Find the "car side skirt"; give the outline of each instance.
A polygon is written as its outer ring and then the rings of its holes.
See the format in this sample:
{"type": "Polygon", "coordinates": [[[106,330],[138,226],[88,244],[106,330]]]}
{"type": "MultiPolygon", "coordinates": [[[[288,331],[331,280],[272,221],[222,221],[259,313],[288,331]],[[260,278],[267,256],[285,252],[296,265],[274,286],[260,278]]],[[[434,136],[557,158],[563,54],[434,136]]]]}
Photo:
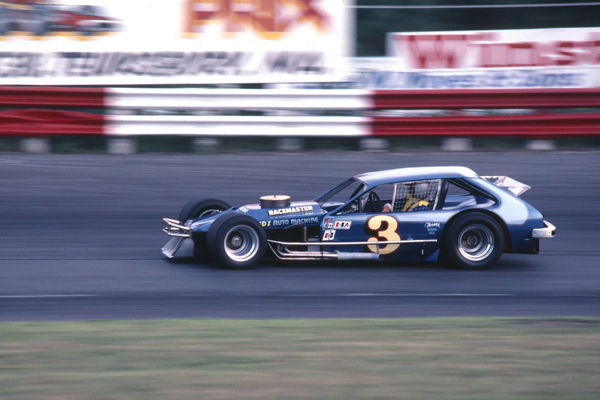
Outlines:
{"type": "Polygon", "coordinates": [[[424,239],[422,240],[377,241],[332,242],[327,241],[311,242],[285,242],[273,240],[267,240],[269,247],[275,256],[281,260],[378,260],[382,257],[379,252],[380,246],[399,244],[414,244],[437,243],[437,239],[424,239]],[[324,251],[323,247],[362,246],[376,246],[376,253],[361,252],[324,251]],[[307,248],[293,250],[292,247],[307,248]]]}

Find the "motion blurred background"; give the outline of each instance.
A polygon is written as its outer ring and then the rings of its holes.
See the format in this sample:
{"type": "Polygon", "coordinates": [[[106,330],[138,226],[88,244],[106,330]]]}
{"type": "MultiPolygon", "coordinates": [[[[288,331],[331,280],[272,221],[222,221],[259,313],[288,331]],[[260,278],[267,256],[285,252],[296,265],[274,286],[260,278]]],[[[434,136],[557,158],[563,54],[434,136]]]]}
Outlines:
{"type": "Polygon", "coordinates": [[[295,150],[329,148],[373,151],[421,148],[456,150],[511,148],[543,150],[598,147],[599,45],[599,2],[513,1],[423,1],[243,0],[190,0],[137,2],[78,0],[13,0],[0,3],[0,136],[0,150],[34,152],[95,152],[128,153],[156,151],[209,152],[224,150],[295,150]]]}
{"type": "Polygon", "coordinates": [[[597,372],[600,367],[600,301],[598,179],[600,140],[600,2],[548,0],[370,0],[0,0],[0,239],[0,399],[327,399],[331,398],[426,399],[600,399],[597,372]],[[373,170],[424,165],[464,165],[483,175],[507,175],[534,187],[522,196],[558,227],[558,237],[544,242],[537,256],[505,255],[490,271],[456,271],[438,265],[400,264],[261,263],[256,270],[229,271],[189,261],[170,263],[160,255],[162,217],[174,217],[189,198],[219,197],[235,205],[254,203],[263,194],[286,193],[297,199],[309,199],[350,175],[373,170]]]}

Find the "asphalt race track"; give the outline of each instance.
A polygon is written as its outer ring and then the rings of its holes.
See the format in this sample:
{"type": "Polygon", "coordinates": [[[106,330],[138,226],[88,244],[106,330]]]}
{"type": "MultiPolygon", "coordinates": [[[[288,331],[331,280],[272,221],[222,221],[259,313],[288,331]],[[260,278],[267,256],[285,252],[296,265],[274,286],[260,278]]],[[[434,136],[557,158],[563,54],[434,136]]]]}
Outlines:
{"type": "Polygon", "coordinates": [[[342,152],[319,152],[302,154],[262,153],[210,155],[0,155],[0,320],[63,320],[213,317],[220,318],[381,317],[491,315],[504,316],[600,316],[600,152],[527,153],[425,153],[407,154],[342,152]],[[351,174],[375,170],[422,165],[466,165],[483,175],[509,175],[534,187],[522,197],[537,207],[559,228],[557,238],[543,242],[541,255],[504,255],[495,268],[487,271],[459,271],[435,265],[306,262],[293,264],[270,261],[253,270],[229,271],[188,261],[173,263],[162,258],[159,250],[167,238],[160,232],[162,216],[176,216],[180,207],[191,197],[218,197],[237,205],[256,201],[261,194],[288,193],[295,199],[309,199],[351,174]]]}

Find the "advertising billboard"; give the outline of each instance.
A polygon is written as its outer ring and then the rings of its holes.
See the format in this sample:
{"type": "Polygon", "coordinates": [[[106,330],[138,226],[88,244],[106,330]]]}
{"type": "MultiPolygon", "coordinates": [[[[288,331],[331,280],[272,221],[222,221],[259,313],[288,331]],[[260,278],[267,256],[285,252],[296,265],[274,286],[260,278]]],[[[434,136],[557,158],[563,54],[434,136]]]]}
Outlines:
{"type": "Polygon", "coordinates": [[[394,33],[389,33],[387,39],[387,56],[398,57],[399,68],[408,69],[455,69],[480,68],[562,67],[600,65],[600,28],[566,28],[562,29],[533,29],[511,30],[465,31],[394,33]]]}
{"type": "Polygon", "coordinates": [[[245,83],[330,81],[342,79],[350,41],[347,8],[338,0],[153,0],[135,1],[113,0],[0,0],[0,84],[103,85],[245,83]]]}
{"type": "Polygon", "coordinates": [[[600,87],[600,28],[571,28],[567,29],[542,29],[467,31],[389,33],[387,39],[387,57],[369,58],[356,58],[351,60],[352,75],[348,79],[357,87],[381,89],[440,89],[529,88],[585,88],[600,87]]]}
{"type": "Polygon", "coordinates": [[[411,90],[426,89],[516,89],[553,88],[600,88],[600,66],[573,67],[489,68],[433,69],[417,69],[407,70],[400,66],[397,58],[387,57],[355,58],[350,60],[350,67],[351,73],[348,79],[350,87],[376,89],[407,89],[411,90]]]}

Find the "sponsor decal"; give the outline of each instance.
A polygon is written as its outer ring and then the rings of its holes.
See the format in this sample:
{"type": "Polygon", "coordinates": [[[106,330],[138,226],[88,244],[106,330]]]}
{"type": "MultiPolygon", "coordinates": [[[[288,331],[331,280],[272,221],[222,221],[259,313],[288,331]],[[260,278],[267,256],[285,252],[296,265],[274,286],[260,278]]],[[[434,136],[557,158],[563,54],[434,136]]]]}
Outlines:
{"type": "Polygon", "coordinates": [[[258,221],[262,226],[266,228],[271,227],[278,227],[294,225],[300,225],[319,224],[319,219],[318,215],[313,217],[303,217],[295,218],[277,219],[258,221]]]}
{"type": "Polygon", "coordinates": [[[238,209],[238,210],[243,213],[247,213],[248,211],[248,209],[244,206],[243,206],[238,209]]]}
{"type": "Polygon", "coordinates": [[[268,211],[269,216],[281,215],[286,214],[294,213],[309,212],[313,211],[313,207],[314,206],[311,205],[307,206],[297,206],[277,209],[273,209],[268,211]]]}
{"type": "Polygon", "coordinates": [[[436,235],[439,231],[441,226],[439,222],[428,222],[424,224],[424,225],[430,235],[436,235]]]}
{"type": "Polygon", "coordinates": [[[319,217],[303,217],[299,218],[291,218],[289,222],[293,225],[304,224],[314,224],[319,222],[319,217]]]}
{"type": "Polygon", "coordinates": [[[335,221],[334,225],[334,229],[345,230],[349,230],[351,227],[352,222],[350,221],[343,221],[337,220],[339,221],[335,221]]]}
{"type": "Polygon", "coordinates": [[[323,225],[325,229],[332,229],[333,227],[334,219],[328,217],[324,219],[324,225],[323,225]]]}
{"type": "Polygon", "coordinates": [[[272,220],[272,226],[276,227],[281,226],[285,226],[290,225],[290,220],[288,219],[281,219],[279,220],[272,220]]]}
{"type": "Polygon", "coordinates": [[[323,241],[330,241],[334,240],[335,235],[336,231],[334,230],[325,230],[323,234],[323,241]]]}

